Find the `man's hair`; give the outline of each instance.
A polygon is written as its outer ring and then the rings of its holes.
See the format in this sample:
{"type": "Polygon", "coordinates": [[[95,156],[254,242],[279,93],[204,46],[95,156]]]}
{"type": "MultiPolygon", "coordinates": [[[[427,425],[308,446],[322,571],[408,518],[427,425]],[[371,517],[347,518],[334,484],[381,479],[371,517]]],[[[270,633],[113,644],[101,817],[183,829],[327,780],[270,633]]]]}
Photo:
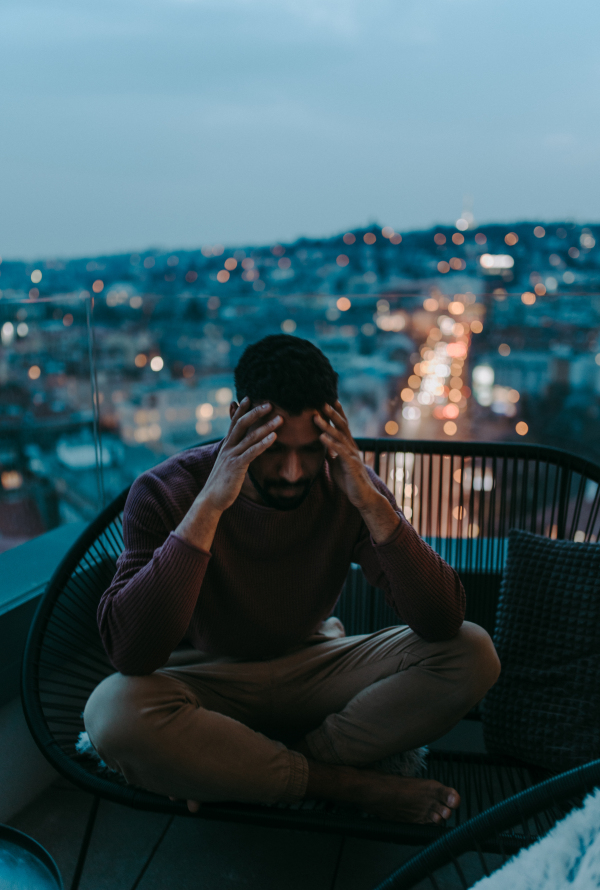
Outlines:
{"type": "Polygon", "coordinates": [[[338,376],[324,354],[308,340],[288,335],[269,335],[246,348],[235,369],[235,383],[238,402],[247,395],[252,402],[269,401],[293,415],[298,415],[310,408],[321,409],[325,403],[331,404],[336,401],[338,376]]]}

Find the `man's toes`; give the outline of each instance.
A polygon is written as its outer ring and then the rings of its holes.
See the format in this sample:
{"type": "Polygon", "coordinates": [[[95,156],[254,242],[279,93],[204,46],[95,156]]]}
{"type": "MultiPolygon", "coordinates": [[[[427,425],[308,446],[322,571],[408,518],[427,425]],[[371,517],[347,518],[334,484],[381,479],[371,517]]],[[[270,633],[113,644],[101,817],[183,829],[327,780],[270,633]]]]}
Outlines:
{"type": "Polygon", "coordinates": [[[442,785],[440,785],[435,796],[437,800],[441,804],[452,809],[456,809],[460,803],[460,796],[456,790],[442,785]]]}
{"type": "Polygon", "coordinates": [[[436,803],[431,809],[429,814],[432,821],[439,823],[443,820],[449,819],[452,814],[452,810],[446,807],[440,805],[436,803]]]}

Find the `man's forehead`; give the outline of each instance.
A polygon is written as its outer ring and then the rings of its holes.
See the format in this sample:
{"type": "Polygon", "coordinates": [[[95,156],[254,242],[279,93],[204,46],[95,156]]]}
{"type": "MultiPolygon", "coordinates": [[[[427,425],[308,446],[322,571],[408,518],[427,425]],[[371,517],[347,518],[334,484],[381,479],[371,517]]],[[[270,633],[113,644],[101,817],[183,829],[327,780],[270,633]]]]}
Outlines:
{"type": "Polygon", "coordinates": [[[271,412],[260,422],[265,422],[279,414],[283,419],[283,423],[277,428],[277,438],[281,443],[298,447],[312,443],[319,440],[320,431],[314,423],[314,417],[319,413],[317,409],[306,409],[299,415],[291,414],[273,403],[271,412]]]}

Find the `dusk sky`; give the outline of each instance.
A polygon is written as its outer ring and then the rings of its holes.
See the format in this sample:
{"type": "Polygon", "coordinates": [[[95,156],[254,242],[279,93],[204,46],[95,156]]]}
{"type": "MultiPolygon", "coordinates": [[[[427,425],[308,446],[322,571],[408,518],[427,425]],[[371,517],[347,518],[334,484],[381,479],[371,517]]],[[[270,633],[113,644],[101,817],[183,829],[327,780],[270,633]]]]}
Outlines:
{"type": "Polygon", "coordinates": [[[0,255],[8,259],[76,256],[150,248],[185,248],[218,242],[228,245],[260,244],[323,235],[374,222],[404,230],[456,221],[467,195],[477,222],[531,220],[597,222],[600,216],[600,3],[596,0],[210,0],[44,0],[3,0],[0,9],[0,255]]]}

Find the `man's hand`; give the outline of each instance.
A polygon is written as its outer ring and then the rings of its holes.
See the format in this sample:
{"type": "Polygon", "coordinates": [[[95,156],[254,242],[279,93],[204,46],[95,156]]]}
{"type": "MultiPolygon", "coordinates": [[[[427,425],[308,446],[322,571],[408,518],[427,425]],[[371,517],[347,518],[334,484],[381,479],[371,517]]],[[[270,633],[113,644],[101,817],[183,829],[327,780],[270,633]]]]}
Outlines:
{"type": "Polygon", "coordinates": [[[249,464],[276,440],[276,428],[283,422],[280,414],[250,432],[250,427],[271,411],[271,404],[267,403],[250,410],[250,400],[246,397],[237,408],[232,418],[230,427],[207,481],[175,532],[180,537],[198,548],[208,551],[212,543],[218,522],[224,510],[231,506],[239,495],[249,464]]]}
{"type": "Polygon", "coordinates": [[[333,406],[325,405],[323,412],[325,418],[319,414],[315,416],[315,422],[321,431],[320,439],[327,448],[329,461],[334,480],[357,509],[362,510],[373,500],[373,495],[378,493],[372,484],[358,449],[351,435],[348,422],[340,402],[336,401],[333,406]]]}
{"type": "Polygon", "coordinates": [[[222,512],[232,505],[239,494],[249,465],[252,461],[272,445],[276,438],[276,429],[282,422],[281,416],[277,415],[268,422],[249,432],[249,428],[263,417],[268,414],[272,407],[269,402],[249,410],[250,402],[246,396],[234,413],[230,427],[201,495],[214,508],[222,512]]]}
{"type": "Polygon", "coordinates": [[[334,480],[351,502],[360,512],[375,542],[380,544],[392,536],[400,521],[389,501],[374,486],[363,462],[358,448],[351,435],[348,422],[340,402],[336,401],[333,406],[325,405],[323,411],[324,417],[319,414],[315,415],[315,423],[321,431],[320,438],[327,449],[329,462],[334,480]]]}

